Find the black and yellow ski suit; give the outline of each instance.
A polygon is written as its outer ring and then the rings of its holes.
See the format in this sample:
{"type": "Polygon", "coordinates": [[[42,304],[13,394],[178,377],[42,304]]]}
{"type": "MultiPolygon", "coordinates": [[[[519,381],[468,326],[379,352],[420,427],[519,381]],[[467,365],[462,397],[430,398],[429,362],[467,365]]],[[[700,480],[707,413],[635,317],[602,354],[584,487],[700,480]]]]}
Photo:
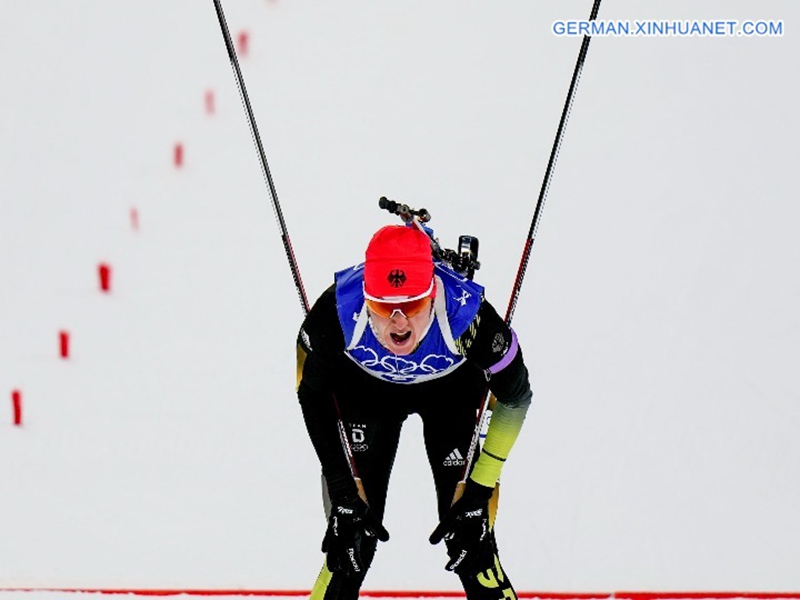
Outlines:
{"type": "MultiPolygon", "coordinates": [[[[476,412],[488,386],[496,400],[488,431],[469,478],[486,487],[496,486],[500,471],[518,435],[532,398],[527,370],[514,333],[481,294],[478,310],[464,332],[453,341],[466,361],[443,376],[411,384],[392,383],[375,376],[349,357],[337,304],[336,290],[334,285],[321,296],[307,316],[298,337],[298,395],[307,429],[321,464],[325,490],[331,500],[358,492],[340,436],[338,421],[343,422],[362,488],[371,511],[382,520],[389,480],[404,420],[414,412],[422,418],[425,448],[434,479],[440,519],[450,507],[462,474],[476,422],[476,412]]],[[[495,553],[494,565],[483,565],[478,572],[459,574],[468,600],[496,600],[516,598],[512,585],[499,563],[494,535],[495,553]]],[[[364,577],[332,573],[324,566],[311,595],[314,600],[349,600],[357,598],[364,577]]],[[[362,549],[367,568],[373,557],[377,542],[371,537],[362,549]]],[[[440,302],[450,301],[442,290],[440,302]]]]}

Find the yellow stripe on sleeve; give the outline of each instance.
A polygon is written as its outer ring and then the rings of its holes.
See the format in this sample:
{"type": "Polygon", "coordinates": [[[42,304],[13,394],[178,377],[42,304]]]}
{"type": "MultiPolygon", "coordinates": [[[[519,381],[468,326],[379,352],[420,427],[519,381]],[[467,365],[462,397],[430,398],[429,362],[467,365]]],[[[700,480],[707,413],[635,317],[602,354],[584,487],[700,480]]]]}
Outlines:
{"type": "Polygon", "coordinates": [[[510,407],[498,402],[492,414],[482,451],[470,476],[473,481],[487,487],[494,487],[499,479],[503,465],[517,439],[527,413],[528,405],[516,407],[510,407]]]}

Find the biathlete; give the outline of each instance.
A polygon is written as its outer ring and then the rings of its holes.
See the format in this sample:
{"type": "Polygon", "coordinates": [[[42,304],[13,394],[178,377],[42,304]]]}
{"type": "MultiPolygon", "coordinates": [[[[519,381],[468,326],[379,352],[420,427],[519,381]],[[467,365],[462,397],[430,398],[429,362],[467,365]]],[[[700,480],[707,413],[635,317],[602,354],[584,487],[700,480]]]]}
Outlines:
{"type": "Polygon", "coordinates": [[[335,283],[321,295],[303,322],[297,341],[298,396],[306,427],[321,464],[328,522],[322,545],[326,560],[312,592],[312,599],[345,600],[356,599],[379,542],[390,538],[382,523],[389,479],[404,420],[413,413],[422,419],[425,448],[436,488],[439,523],[430,535],[430,543],[445,541],[449,558],[445,568],[458,575],[469,600],[515,599],[514,588],[500,563],[490,504],[503,466],[521,428],[532,397],[528,374],[517,337],[484,296],[484,288],[433,257],[430,236],[419,228],[409,224],[383,227],[370,239],[364,262],[335,274],[335,283]],[[453,502],[471,444],[478,410],[488,387],[496,399],[485,439],[459,499],[453,502]]]}

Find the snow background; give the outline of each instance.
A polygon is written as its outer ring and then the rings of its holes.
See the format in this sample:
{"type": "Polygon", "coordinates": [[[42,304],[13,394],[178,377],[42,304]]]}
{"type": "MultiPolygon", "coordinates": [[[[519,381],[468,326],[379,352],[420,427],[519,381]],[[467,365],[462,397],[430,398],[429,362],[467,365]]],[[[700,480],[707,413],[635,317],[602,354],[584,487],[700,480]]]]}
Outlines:
{"type": "MultiPolygon", "coordinates": [[[[294,395],[294,341],[301,314],[211,1],[3,1],[0,28],[0,370],[0,586],[309,589],[322,562],[319,545],[324,529],[317,464],[294,395]],[[103,260],[113,265],[113,294],[97,292],[96,267],[103,260]],[[25,427],[11,426],[10,393],[23,391],[25,427]],[[74,356],[67,362],[57,358],[57,331],[71,330],[74,356]],[[185,167],[172,168],[172,147],[185,144],[185,167]],[[204,114],[203,94],[215,91],[217,114],[204,114]],[[140,231],[130,229],[130,208],[140,211],[140,231]]],[[[532,372],[535,400],[524,431],[504,472],[498,531],[505,566],[519,590],[675,589],[800,590],[800,471],[798,362],[800,343],[799,209],[791,173],[797,170],[800,5],[789,1],[605,1],[600,18],[784,19],[784,38],[595,38],[592,43],[514,320],[532,372]]],[[[591,2],[408,0],[402,3],[228,0],[224,4],[231,32],[250,31],[250,52],[241,65],[307,290],[312,300],[329,284],[333,271],[358,261],[372,232],[393,219],[375,207],[381,194],[429,209],[440,240],[450,248],[463,232],[480,237],[482,268],[477,277],[501,311],[506,305],[581,40],[551,34],[553,20],[587,18],[591,2]]],[[[458,589],[441,548],[427,545],[436,512],[417,419],[405,427],[386,510],[391,542],[382,546],[365,585],[368,589],[458,589]]]]}

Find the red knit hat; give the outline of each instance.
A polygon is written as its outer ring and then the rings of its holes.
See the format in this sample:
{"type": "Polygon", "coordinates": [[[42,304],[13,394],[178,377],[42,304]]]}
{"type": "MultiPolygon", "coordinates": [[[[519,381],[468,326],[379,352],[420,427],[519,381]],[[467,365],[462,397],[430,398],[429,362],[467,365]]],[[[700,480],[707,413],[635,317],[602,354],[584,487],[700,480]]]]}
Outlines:
{"type": "Polygon", "coordinates": [[[422,298],[431,294],[433,290],[433,264],[430,240],[426,234],[415,228],[402,225],[384,226],[375,233],[367,247],[364,274],[364,289],[365,297],[370,300],[402,302],[422,298]]]}

